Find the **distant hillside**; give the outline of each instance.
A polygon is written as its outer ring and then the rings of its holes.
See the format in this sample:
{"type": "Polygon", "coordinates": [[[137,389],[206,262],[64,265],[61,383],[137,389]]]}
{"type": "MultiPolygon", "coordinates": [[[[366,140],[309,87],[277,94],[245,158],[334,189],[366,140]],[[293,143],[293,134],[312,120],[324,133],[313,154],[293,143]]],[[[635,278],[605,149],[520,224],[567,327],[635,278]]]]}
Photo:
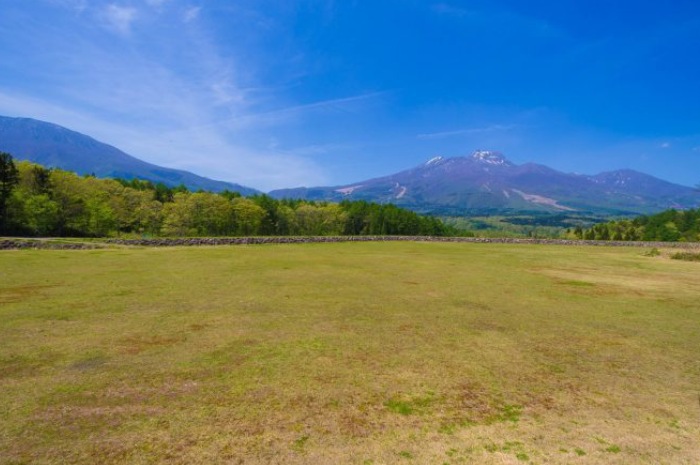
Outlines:
{"type": "Polygon", "coordinates": [[[587,230],[576,229],[575,233],[578,238],[585,239],[605,240],[658,241],[679,241],[696,242],[700,241],[700,209],[693,209],[683,211],[669,210],[653,215],[639,217],[627,220],[619,220],[598,224],[587,230]]]}
{"type": "Polygon", "coordinates": [[[155,183],[161,182],[169,186],[183,185],[192,190],[200,189],[217,192],[228,190],[237,191],[244,195],[252,195],[260,191],[233,183],[209,179],[186,171],[162,167],[142,161],[112,146],[105,144],[85,135],[51,123],[28,118],[16,118],[0,116],[0,150],[12,154],[17,160],[28,160],[45,166],[59,168],[81,174],[93,174],[99,177],[114,177],[128,179],[138,178],[151,181],[155,183]]]}
{"type": "Polygon", "coordinates": [[[508,212],[537,211],[546,212],[594,213],[610,215],[651,213],[670,208],[690,208],[700,205],[700,195],[690,187],[680,186],[633,170],[620,170],[591,176],[563,173],[542,165],[530,163],[519,165],[514,164],[497,152],[477,151],[470,156],[450,158],[436,157],[414,168],[391,175],[341,186],[287,189],[272,191],[270,195],[277,198],[296,198],[318,200],[358,199],[377,202],[388,202],[425,212],[459,215],[467,213],[495,211],[508,212]]]}

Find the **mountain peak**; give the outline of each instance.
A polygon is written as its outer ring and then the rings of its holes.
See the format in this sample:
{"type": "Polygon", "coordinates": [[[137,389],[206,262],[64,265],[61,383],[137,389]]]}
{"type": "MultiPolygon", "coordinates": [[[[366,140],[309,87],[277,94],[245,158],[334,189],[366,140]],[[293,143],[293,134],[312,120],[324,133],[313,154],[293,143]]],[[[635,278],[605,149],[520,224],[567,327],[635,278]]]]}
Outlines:
{"type": "Polygon", "coordinates": [[[476,161],[483,163],[494,165],[509,165],[511,164],[500,152],[484,150],[477,150],[472,154],[471,158],[476,161]]]}

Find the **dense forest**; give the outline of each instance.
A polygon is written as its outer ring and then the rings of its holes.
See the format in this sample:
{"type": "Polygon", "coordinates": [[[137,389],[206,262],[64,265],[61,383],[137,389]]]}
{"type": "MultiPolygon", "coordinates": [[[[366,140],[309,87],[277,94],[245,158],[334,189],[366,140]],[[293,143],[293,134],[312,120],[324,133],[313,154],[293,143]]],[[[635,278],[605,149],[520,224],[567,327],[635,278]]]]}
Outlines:
{"type": "Polygon", "coordinates": [[[700,241],[700,209],[694,209],[680,211],[671,209],[654,215],[642,216],[632,219],[625,219],[598,224],[588,229],[575,228],[574,235],[580,239],[603,240],[648,241],[700,241]]]}
{"type": "Polygon", "coordinates": [[[176,236],[323,235],[446,235],[451,231],[437,218],[423,216],[390,204],[379,205],[362,201],[347,201],[335,203],[294,200],[277,200],[265,195],[246,197],[234,192],[191,192],[183,186],[174,188],[141,180],[99,179],[92,176],[82,176],[58,169],[50,169],[25,161],[15,162],[9,154],[0,153],[0,232],[6,235],[76,237],[101,237],[122,235],[176,236]]]}

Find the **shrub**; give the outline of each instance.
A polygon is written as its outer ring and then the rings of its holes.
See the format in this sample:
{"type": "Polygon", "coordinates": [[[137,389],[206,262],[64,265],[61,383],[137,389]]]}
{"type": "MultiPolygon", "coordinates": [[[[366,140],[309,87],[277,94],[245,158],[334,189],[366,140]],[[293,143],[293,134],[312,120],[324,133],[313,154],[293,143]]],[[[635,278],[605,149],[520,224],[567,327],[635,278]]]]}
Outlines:
{"type": "Polygon", "coordinates": [[[672,259],[688,261],[699,261],[700,263],[700,253],[684,252],[678,252],[673,254],[672,254],[670,258],[672,259]]]}

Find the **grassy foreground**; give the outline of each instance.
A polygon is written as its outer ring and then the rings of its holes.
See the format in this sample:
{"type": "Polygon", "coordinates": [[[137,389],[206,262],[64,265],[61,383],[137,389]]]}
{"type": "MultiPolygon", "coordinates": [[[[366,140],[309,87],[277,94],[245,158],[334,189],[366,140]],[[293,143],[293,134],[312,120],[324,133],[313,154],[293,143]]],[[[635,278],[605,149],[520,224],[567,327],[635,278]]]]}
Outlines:
{"type": "Polygon", "coordinates": [[[0,464],[86,463],[279,464],[485,463],[700,464],[700,264],[643,255],[641,249],[487,244],[397,243],[340,243],[197,248],[13,251],[0,252],[0,464]]]}

